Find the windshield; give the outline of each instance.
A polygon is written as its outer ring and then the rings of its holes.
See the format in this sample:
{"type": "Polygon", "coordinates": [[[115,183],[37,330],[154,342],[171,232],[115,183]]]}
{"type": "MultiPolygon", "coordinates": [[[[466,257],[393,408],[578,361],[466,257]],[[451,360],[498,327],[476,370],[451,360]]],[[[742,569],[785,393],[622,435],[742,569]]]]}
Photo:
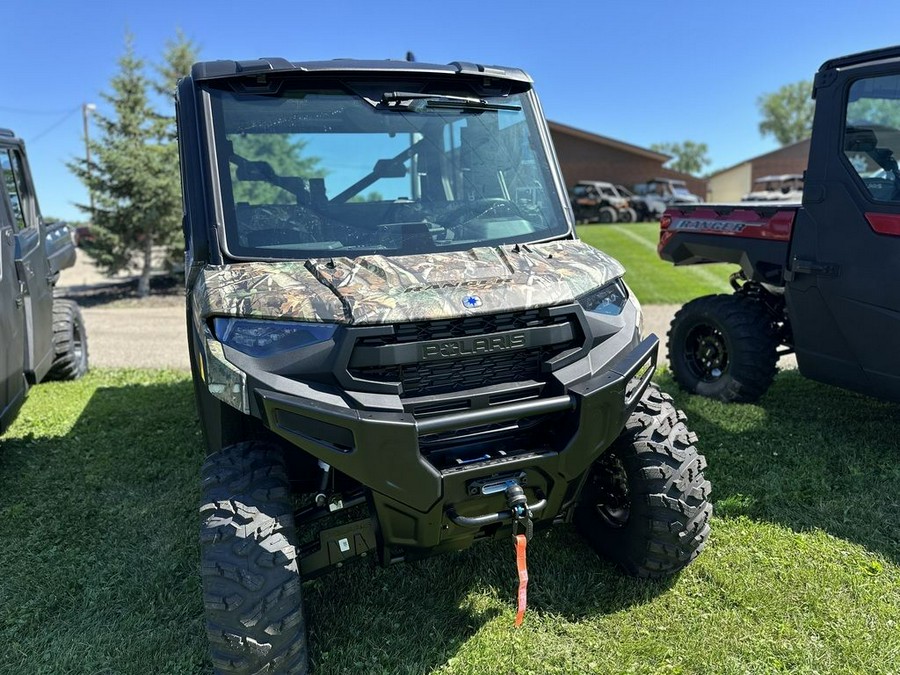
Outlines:
{"type": "Polygon", "coordinates": [[[476,246],[541,240],[567,234],[569,229],[541,141],[532,100],[527,93],[484,96],[473,90],[423,90],[422,81],[318,82],[307,88],[282,86],[277,93],[238,93],[227,89],[210,89],[228,253],[239,258],[302,258],[380,253],[391,255],[467,249],[476,246]]]}

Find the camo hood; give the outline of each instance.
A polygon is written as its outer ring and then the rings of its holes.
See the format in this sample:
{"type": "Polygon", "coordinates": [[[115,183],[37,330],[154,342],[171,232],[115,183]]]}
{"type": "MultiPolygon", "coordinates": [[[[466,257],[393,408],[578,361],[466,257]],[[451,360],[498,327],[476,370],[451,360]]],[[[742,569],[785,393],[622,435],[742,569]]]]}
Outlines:
{"type": "Polygon", "coordinates": [[[616,260],[582,242],[569,240],[542,244],[475,248],[466,251],[387,257],[378,255],[311,259],[306,261],[252,262],[205,268],[191,294],[196,317],[228,316],[281,319],[361,325],[387,324],[514,311],[569,303],[622,275],[625,270],[616,260]]]}

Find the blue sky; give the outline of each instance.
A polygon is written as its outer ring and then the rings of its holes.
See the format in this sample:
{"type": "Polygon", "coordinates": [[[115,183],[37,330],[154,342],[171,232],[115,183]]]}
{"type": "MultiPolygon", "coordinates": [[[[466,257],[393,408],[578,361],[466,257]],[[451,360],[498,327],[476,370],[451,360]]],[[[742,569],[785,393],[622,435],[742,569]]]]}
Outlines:
{"type": "Polygon", "coordinates": [[[5,65],[0,100],[0,127],[11,128],[26,141],[43,213],[72,220],[83,217],[73,204],[87,202],[86,191],[65,167],[65,162],[84,153],[81,105],[91,101],[106,110],[99,96],[115,73],[127,29],[134,33],[138,55],[155,62],[178,27],[201,47],[201,59],[242,59],[273,55],[303,61],[341,57],[402,59],[408,49],[421,61],[443,63],[458,60],[523,67],[533,76],[548,119],[645,147],[655,142],[693,140],[708,143],[713,171],[778,147],[773,140],[759,136],[757,98],[787,83],[810,78],[824,59],[899,42],[900,6],[859,0],[837,11],[820,2],[758,0],[753,2],[547,2],[454,0],[450,2],[361,1],[247,2],[194,0],[141,2],[84,0],[15,0],[6,6],[0,56],[5,65]]]}

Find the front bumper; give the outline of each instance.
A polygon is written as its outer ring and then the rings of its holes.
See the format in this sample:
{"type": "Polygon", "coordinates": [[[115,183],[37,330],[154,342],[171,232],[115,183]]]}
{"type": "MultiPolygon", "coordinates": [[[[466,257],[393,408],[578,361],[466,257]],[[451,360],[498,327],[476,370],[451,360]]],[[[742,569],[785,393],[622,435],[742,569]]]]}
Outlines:
{"type": "Polygon", "coordinates": [[[568,517],[590,465],[613,443],[647,386],[656,366],[658,339],[652,335],[631,348],[610,369],[566,388],[565,394],[468,411],[418,418],[409,413],[358,410],[262,388],[253,389],[260,416],[271,430],[298,447],[369,488],[383,545],[392,550],[404,548],[404,555],[467,547],[473,539],[502,534],[505,520],[502,516],[482,525],[477,519],[484,514],[502,514],[506,506],[503,494],[483,495],[476,486],[486,479],[514,478],[524,487],[529,503],[546,502],[535,516],[538,522],[568,517]],[[430,434],[552,414],[561,441],[440,469],[433,465],[420,450],[420,439],[430,434]]]}
{"type": "MultiPolygon", "coordinates": [[[[364,539],[353,551],[370,550],[376,537],[384,563],[399,556],[410,558],[468,546],[474,539],[501,536],[511,530],[504,493],[483,488],[512,479],[524,488],[529,504],[543,504],[535,516],[536,526],[570,518],[590,465],[614,442],[644,391],[656,367],[658,344],[656,335],[640,340],[640,309],[630,302],[620,316],[604,318],[605,336],[586,343],[545,376],[544,383],[525,383],[410,399],[391,393],[365,393],[351,380],[337,389],[319,386],[308,378],[292,377],[274,363],[250,359],[220,344],[205,328],[204,353],[198,357],[200,374],[212,394],[242,412],[258,418],[270,429],[293,445],[368,488],[368,505],[375,515],[373,532],[362,529],[342,532],[340,539],[364,539]],[[454,449],[445,454],[445,443],[454,449]]],[[[343,363],[351,358],[339,345],[325,347],[322,353],[343,363]]],[[[599,334],[583,326],[584,334],[599,334]]]]}

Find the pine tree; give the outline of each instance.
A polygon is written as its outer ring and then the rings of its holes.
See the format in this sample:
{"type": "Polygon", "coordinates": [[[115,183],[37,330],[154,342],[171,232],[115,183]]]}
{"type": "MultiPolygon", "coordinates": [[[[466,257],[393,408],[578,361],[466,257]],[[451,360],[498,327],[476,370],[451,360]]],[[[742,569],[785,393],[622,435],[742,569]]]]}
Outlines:
{"type": "MultiPolygon", "coordinates": [[[[184,35],[183,30],[177,29],[175,40],[167,40],[165,47],[162,64],[156,67],[158,80],[152,84],[156,93],[167,98],[170,104],[172,100],[178,80],[190,73],[191,66],[197,59],[199,49],[195,43],[184,35]]],[[[171,130],[174,138],[174,116],[171,116],[171,130]]]]}
{"type": "MultiPolygon", "coordinates": [[[[68,165],[94,196],[95,209],[81,206],[90,216],[94,238],[88,250],[100,268],[109,274],[136,267],[140,269],[138,296],[145,297],[149,294],[153,247],[158,246],[171,250],[180,248],[181,197],[173,116],[157,114],[150,102],[149,92],[165,85],[152,83],[144,73],[144,61],[135,54],[132,34],[126,34],[124,53],[119,60],[119,71],[110,82],[110,92],[101,96],[112,107],[111,115],[96,113],[94,119],[99,131],[98,137],[90,142],[92,159],[90,166],[82,159],[68,165]]],[[[160,72],[167,83],[181,67],[194,47],[180,36],[179,42],[169,43],[160,72]]]]}
{"type": "MultiPolygon", "coordinates": [[[[277,175],[283,176],[324,177],[327,173],[319,167],[320,158],[313,156],[304,156],[306,142],[289,134],[246,134],[229,136],[234,153],[242,158],[252,161],[266,161],[277,175]]],[[[246,202],[250,204],[274,204],[295,202],[297,198],[285,190],[265,181],[237,180],[237,166],[231,165],[231,173],[235,202],[246,202]]]]}
{"type": "Polygon", "coordinates": [[[164,164],[167,168],[167,190],[166,199],[169,204],[168,208],[173,216],[159,240],[159,244],[165,247],[167,262],[173,267],[182,261],[184,250],[184,242],[181,227],[182,203],[176,123],[174,112],[174,95],[178,80],[182,77],[188,75],[191,67],[198,57],[198,47],[178,29],[175,40],[167,40],[161,65],[156,66],[157,80],[151,84],[156,93],[162,96],[167,114],[160,118],[162,143],[165,153],[164,164]]]}

